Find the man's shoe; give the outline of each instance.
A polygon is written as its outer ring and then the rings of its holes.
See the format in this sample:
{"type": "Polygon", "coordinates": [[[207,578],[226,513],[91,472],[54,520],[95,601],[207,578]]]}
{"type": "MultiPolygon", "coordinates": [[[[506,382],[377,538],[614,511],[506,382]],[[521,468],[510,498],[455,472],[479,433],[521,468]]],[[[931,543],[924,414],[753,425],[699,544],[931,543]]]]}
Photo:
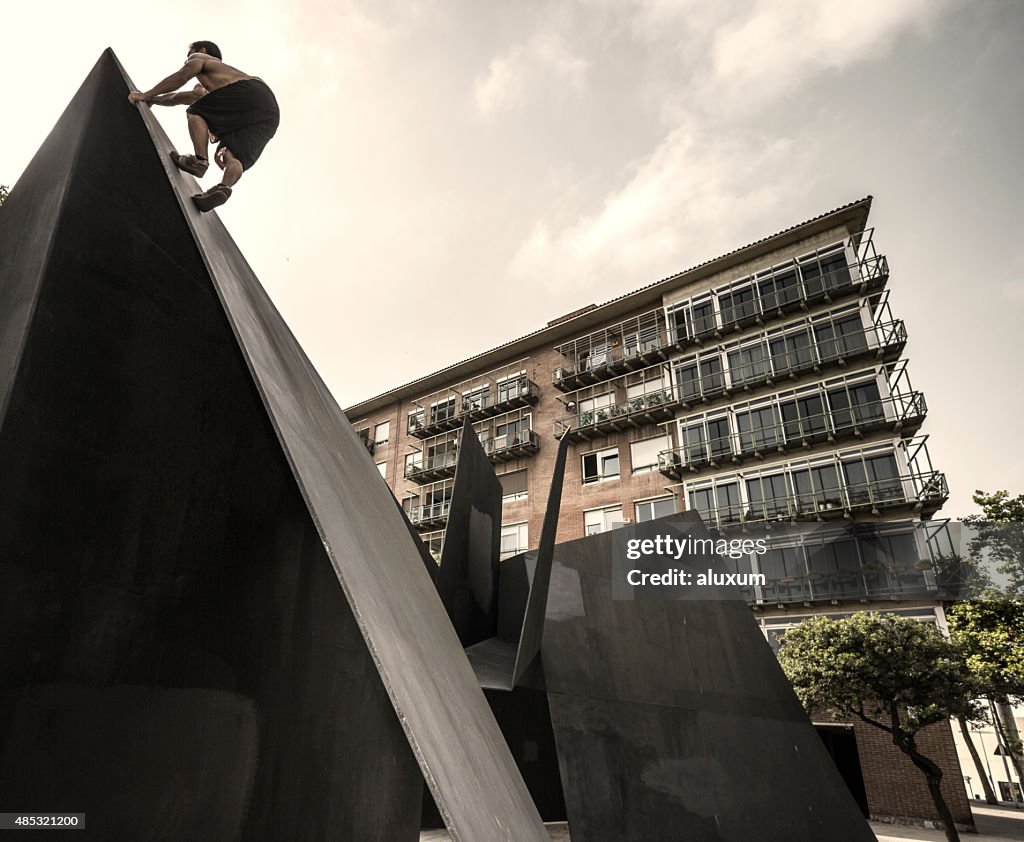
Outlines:
{"type": "Polygon", "coordinates": [[[172,160],[179,169],[200,178],[205,174],[209,166],[209,161],[193,155],[180,155],[175,151],[171,151],[170,156],[172,160]]]}
{"type": "Polygon", "coordinates": [[[214,186],[202,193],[193,195],[191,198],[198,209],[203,213],[208,212],[222,205],[230,198],[232,191],[231,187],[219,184],[214,186]]]}

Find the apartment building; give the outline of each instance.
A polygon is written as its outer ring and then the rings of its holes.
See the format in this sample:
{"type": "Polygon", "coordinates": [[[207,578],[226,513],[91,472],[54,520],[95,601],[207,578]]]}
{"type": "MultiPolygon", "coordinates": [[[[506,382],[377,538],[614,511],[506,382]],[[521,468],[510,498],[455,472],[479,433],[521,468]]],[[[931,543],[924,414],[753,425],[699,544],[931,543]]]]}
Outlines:
{"type": "MultiPolygon", "coordinates": [[[[461,429],[467,418],[494,465],[504,488],[502,552],[508,556],[538,545],[557,441],[564,434],[572,441],[564,484],[558,536],[559,542],[684,510],[697,510],[710,528],[728,531],[786,529],[799,524],[791,544],[736,562],[738,569],[765,573],[766,584],[745,593],[769,642],[806,616],[824,612],[838,616],[865,609],[893,611],[944,626],[935,561],[947,545],[943,521],[934,518],[948,496],[945,478],[931,463],[922,429],[928,409],[923,395],[913,387],[904,354],[907,329],[888,304],[889,266],[868,225],[869,196],[622,296],[554,319],[541,329],[351,407],[346,412],[410,519],[435,556],[443,543],[461,429]]],[[[822,722],[821,731],[865,811],[880,817],[929,818],[934,810],[922,779],[887,741],[863,724],[822,722]]],[[[958,821],[971,822],[950,730],[936,727],[920,741],[947,765],[948,798],[958,821]]]]}

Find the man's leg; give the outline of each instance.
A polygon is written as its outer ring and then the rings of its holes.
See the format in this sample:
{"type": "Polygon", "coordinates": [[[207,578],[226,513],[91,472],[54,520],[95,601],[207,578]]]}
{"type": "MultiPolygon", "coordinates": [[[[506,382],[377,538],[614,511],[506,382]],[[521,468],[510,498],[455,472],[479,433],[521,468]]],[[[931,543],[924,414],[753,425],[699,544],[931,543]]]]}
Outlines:
{"type": "Polygon", "coordinates": [[[188,111],[187,116],[189,134],[193,144],[196,157],[203,160],[208,160],[208,152],[210,131],[207,123],[202,117],[188,111]]]}
{"type": "Polygon", "coordinates": [[[227,147],[221,146],[215,157],[215,161],[223,171],[222,181],[201,194],[197,194],[192,197],[193,201],[202,212],[207,212],[225,203],[230,197],[233,187],[242,176],[244,169],[242,164],[227,147]]]}

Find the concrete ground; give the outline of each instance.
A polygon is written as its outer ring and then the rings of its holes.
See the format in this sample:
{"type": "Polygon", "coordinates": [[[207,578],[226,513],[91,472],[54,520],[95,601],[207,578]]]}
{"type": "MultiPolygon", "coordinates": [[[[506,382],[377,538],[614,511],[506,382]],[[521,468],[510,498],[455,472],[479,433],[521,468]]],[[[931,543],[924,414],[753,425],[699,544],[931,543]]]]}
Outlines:
{"type": "MultiPolygon", "coordinates": [[[[978,834],[961,833],[963,842],[1001,842],[1005,840],[1016,840],[1024,842],[1024,809],[988,806],[982,802],[972,802],[978,834]]],[[[880,842],[902,842],[906,840],[926,840],[930,842],[944,842],[945,836],[942,831],[871,822],[871,826],[880,842]]],[[[548,826],[553,842],[571,842],[566,824],[552,824],[548,826]]],[[[421,842],[449,842],[449,835],[443,831],[426,831],[421,836],[421,842]]]]}

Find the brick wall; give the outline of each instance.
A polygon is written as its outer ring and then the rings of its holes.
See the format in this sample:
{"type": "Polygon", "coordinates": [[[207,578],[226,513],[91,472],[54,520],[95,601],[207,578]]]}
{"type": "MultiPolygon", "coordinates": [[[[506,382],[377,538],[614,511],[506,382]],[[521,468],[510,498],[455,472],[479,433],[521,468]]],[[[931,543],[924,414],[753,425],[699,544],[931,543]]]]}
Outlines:
{"type": "MultiPolygon", "coordinates": [[[[903,752],[893,745],[890,734],[860,721],[850,721],[815,715],[815,721],[839,723],[853,725],[871,818],[934,821],[939,818],[930,796],[924,776],[903,752]]],[[[955,822],[964,825],[974,825],[951,728],[948,722],[929,726],[919,733],[916,740],[919,752],[937,763],[943,771],[942,790],[955,822]]]]}

